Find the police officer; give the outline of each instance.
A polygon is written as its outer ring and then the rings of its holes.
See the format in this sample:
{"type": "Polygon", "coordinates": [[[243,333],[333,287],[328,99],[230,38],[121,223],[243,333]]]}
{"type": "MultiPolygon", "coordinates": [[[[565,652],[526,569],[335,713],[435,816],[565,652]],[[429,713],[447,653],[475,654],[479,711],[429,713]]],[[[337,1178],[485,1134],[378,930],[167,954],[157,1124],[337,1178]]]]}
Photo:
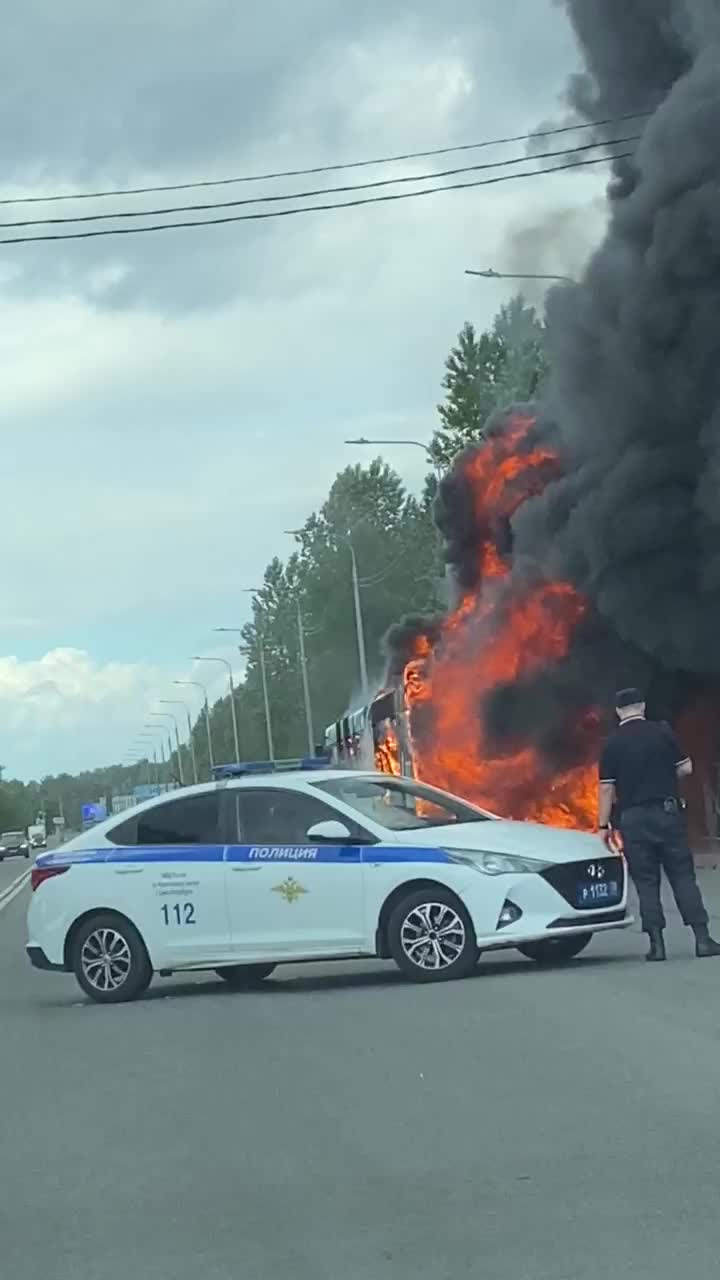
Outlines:
{"type": "Polygon", "coordinates": [[[692,764],[667,724],[645,720],[645,699],[639,690],[630,687],[616,694],[616,709],[620,724],[605,745],[600,762],[599,828],[607,846],[612,847],[611,818],[619,824],[625,855],[638,894],[642,927],[650,939],[649,961],[665,961],[666,955],[663,933],[665,922],[660,893],[661,867],[666,873],[684,923],[694,930],[697,958],[720,956],[720,945],[709,935],[707,914],[696,878],[678,787],[679,779],[692,774],[692,764]]]}

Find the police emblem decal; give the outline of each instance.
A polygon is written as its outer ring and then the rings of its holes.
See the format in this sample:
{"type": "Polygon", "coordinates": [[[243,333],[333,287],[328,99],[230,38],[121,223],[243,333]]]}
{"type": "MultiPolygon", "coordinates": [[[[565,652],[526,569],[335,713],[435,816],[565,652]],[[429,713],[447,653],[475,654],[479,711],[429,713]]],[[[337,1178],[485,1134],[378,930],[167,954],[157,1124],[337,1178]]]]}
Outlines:
{"type": "Polygon", "coordinates": [[[278,894],[284,898],[286,902],[292,903],[308,892],[303,886],[292,877],[289,877],[281,883],[273,887],[272,891],[278,894]]]}

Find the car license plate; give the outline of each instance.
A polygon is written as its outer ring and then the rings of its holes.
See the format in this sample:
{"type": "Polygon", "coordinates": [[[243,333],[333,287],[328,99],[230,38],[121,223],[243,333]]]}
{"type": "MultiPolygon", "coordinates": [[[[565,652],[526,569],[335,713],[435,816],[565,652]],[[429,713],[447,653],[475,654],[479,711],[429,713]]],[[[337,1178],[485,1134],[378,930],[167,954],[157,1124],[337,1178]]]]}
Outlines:
{"type": "Polygon", "coordinates": [[[622,888],[620,882],[616,880],[603,881],[599,880],[579,881],[576,887],[576,907],[581,908],[600,908],[615,905],[622,900],[622,888]]]}

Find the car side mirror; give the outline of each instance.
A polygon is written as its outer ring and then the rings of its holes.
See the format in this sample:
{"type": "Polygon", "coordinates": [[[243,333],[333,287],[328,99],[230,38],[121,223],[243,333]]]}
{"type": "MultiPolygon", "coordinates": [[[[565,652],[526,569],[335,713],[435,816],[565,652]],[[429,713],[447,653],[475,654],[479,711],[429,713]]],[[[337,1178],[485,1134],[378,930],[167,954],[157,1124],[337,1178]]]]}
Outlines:
{"type": "Polygon", "coordinates": [[[306,835],[309,840],[314,841],[341,844],[351,840],[351,833],[348,827],[342,822],[338,820],[324,820],[313,825],[307,830],[306,835]]]}

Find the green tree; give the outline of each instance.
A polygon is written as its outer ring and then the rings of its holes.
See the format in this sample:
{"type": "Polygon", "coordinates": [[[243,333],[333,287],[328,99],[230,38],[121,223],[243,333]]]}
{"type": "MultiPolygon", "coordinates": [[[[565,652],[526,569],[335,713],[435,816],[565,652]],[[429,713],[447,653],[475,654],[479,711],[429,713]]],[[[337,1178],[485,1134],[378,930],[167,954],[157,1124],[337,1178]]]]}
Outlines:
{"type": "Polygon", "coordinates": [[[498,383],[496,408],[518,401],[526,401],[538,398],[542,395],[549,371],[549,364],[546,353],[544,328],[533,306],[526,304],[522,295],[518,294],[501,308],[495,320],[493,330],[496,337],[504,344],[505,356],[502,372],[498,383]]]}
{"type": "Polygon", "coordinates": [[[496,406],[497,396],[505,361],[505,345],[501,337],[493,333],[483,333],[478,336],[473,325],[467,321],[459,333],[457,345],[453,347],[446,361],[446,371],[442,384],[447,394],[444,402],[437,407],[442,425],[436,429],[431,444],[433,455],[442,465],[449,465],[456,453],[466,445],[482,439],[486,420],[496,406]]]}
{"type": "Polygon", "coordinates": [[[533,307],[526,304],[520,294],[499,310],[491,330],[477,335],[473,325],[467,321],[446,361],[446,371],[442,384],[447,396],[438,407],[441,424],[435,431],[431,444],[433,457],[446,467],[462,449],[483,439],[488,418],[497,410],[514,402],[535,398],[542,392],[548,370],[543,327],[533,307]]]}
{"type": "Polygon", "coordinates": [[[437,607],[438,545],[429,505],[408,496],[398,475],[379,458],[366,467],[350,466],[338,475],[323,506],[309,517],[298,536],[298,549],[285,566],[274,560],[267,568],[263,588],[257,598],[254,618],[243,634],[248,653],[248,666],[240,698],[243,722],[252,743],[264,747],[264,718],[258,649],[262,636],[277,756],[303,754],[307,749],[296,611],[299,603],[303,621],[316,743],[321,741],[325,726],[362,697],[352,587],[352,546],[358,569],[369,675],[373,693],[384,678],[383,637],[391,623],[405,611],[437,607]]]}

